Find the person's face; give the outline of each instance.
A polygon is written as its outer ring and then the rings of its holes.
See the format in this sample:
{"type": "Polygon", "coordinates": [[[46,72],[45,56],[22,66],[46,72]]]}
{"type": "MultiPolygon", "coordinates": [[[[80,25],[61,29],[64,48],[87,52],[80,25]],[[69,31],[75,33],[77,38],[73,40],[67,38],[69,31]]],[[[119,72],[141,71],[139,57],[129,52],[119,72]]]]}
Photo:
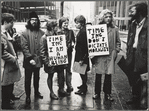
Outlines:
{"type": "Polygon", "coordinates": [[[36,27],[38,22],[38,19],[36,18],[32,18],[31,17],[30,22],[33,27],[36,27]]]}
{"type": "Polygon", "coordinates": [[[68,27],[69,21],[67,19],[66,21],[62,23],[62,28],[64,29],[68,29],[68,27]]]}
{"type": "Polygon", "coordinates": [[[13,21],[9,22],[10,23],[5,22],[6,29],[8,29],[8,30],[12,28],[14,24],[14,21],[13,21]]]}
{"type": "Polygon", "coordinates": [[[132,7],[129,11],[129,18],[130,16],[132,21],[133,20],[137,18],[138,16],[137,12],[136,7],[132,7]]]}
{"type": "Polygon", "coordinates": [[[81,29],[82,27],[81,23],[80,23],[76,21],[75,23],[75,27],[78,29],[81,29]]]}
{"type": "Polygon", "coordinates": [[[108,14],[105,14],[104,21],[104,23],[109,24],[111,24],[112,20],[112,15],[110,13],[106,13],[108,14]]]}

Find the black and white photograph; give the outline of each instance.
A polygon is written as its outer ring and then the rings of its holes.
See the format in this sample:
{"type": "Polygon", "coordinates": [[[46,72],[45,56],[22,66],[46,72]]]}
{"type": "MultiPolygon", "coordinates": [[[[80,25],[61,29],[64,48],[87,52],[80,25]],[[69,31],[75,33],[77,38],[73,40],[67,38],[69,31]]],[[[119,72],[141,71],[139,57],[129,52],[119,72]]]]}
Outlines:
{"type": "Polygon", "coordinates": [[[2,0],[1,5],[1,60],[0,105],[0,110],[148,110],[148,68],[149,70],[148,61],[149,60],[148,53],[149,49],[148,38],[148,0],[115,1],[103,1],[99,0],[93,1],[73,1],[31,0],[2,0]]]}

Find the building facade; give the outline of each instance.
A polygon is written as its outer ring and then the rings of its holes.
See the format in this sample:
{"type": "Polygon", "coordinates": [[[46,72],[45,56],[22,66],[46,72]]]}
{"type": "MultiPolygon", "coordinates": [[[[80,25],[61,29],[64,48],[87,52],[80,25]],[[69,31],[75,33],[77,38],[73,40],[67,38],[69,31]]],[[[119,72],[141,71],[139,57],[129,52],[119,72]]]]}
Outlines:
{"type": "Polygon", "coordinates": [[[15,17],[17,22],[23,22],[27,21],[28,17],[29,17],[29,13],[32,11],[36,11],[39,16],[45,16],[51,19],[55,19],[57,18],[56,15],[56,2],[54,1],[49,1],[37,2],[39,1],[35,2],[29,1],[25,2],[15,1],[5,1],[7,2],[2,2],[1,6],[2,8],[2,13],[12,13],[15,17]]]}

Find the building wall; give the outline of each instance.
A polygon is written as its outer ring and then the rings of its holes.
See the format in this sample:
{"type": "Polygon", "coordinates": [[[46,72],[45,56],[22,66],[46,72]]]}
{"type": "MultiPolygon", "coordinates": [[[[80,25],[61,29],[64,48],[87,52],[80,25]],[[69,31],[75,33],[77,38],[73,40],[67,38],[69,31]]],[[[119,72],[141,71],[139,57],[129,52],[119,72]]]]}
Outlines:
{"type": "Polygon", "coordinates": [[[128,28],[128,20],[129,22],[128,13],[128,9],[129,5],[139,2],[148,2],[145,0],[141,0],[143,1],[96,1],[96,6],[95,4],[96,10],[95,8],[95,13],[96,19],[95,17],[95,22],[98,23],[98,16],[101,10],[106,9],[112,10],[114,14],[115,20],[115,25],[117,25],[120,29],[121,30],[127,30],[128,28]]]}
{"type": "Polygon", "coordinates": [[[56,5],[55,1],[47,1],[49,2],[45,1],[44,1],[44,5],[42,6],[30,7],[32,6],[28,7],[30,6],[22,7],[20,6],[20,2],[18,1],[5,1],[7,2],[3,2],[2,5],[2,13],[11,13],[15,16],[16,20],[16,21],[20,22],[24,21],[23,22],[27,21],[28,17],[29,17],[29,13],[34,10],[38,10],[36,11],[38,15],[46,15],[52,18],[52,19],[55,18],[56,18],[56,8],[55,4],[56,5]],[[55,5],[53,6],[50,5],[51,2],[55,5]],[[41,7],[40,8],[40,9],[37,8],[41,7]],[[46,5],[45,3],[46,2],[46,5]]]}

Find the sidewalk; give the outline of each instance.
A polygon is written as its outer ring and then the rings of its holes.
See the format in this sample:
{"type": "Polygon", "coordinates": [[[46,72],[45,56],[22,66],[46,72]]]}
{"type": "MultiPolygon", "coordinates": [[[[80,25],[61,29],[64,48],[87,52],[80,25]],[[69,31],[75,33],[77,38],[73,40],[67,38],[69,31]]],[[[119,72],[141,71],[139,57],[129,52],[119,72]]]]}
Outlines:
{"type": "MultiPolygon", "coordinates": [[[[125,104],[125,101],[130,98],[130,89],[126,75],[122,72],[118,66],[116,64],[116,72],[112,77],[112,95],[114,99],[114,102],[106,101],[104,99],[104,95],[105,94],[101,93],[101,100],[93,100],[92,97],[94,93],[94,85],[95,75],[94,75],[89,72],[88,75],[88,83],[87,81],[88,87],[88,91],[86,95],[84,96],[82,96],[74,94],[75,91],[77,91],[77,86],[81,85],[81,80],[79,74],[73,72],[72,77],[72,83],[74,90],[71,94],[70,96],[61,98],[58,100],[51,100],[50,96],[50,92],[47,85],[47,77],[48,75],[44,72],[43,68],[41,68],[40,73],[40,89],[39,89],[42,95],[44,96],[43,99],[34,99],[34,87],[33,89],[32,87],[31,96],[31,105],[29,106],[25,105],[25,100],[26,96],[24,90],[24,70],[22,66],[23,56],[21,52],[19,55],[19,62],[21,70],[22,77],[20,81],[17,83],[15,83],[14,94],[21,97],[20,100],[16,100],[14,105],[12,106],[17,110],[27,110],[25,109],[32,110],[132,110],[133,108],[133,106],[129,106],[125,104]]],[[[54,87],[53,87],[55,94],[57,94],[58,96],[57,91],[58,88],[57,83],[57,75],[56,73],[54,75],[53,82],[54,87]]],[[[120,54],[117,59],[118,62],[120,56],[120,54]]],[[[33,87],[33,83],[32,86],[33,87]]]]}

